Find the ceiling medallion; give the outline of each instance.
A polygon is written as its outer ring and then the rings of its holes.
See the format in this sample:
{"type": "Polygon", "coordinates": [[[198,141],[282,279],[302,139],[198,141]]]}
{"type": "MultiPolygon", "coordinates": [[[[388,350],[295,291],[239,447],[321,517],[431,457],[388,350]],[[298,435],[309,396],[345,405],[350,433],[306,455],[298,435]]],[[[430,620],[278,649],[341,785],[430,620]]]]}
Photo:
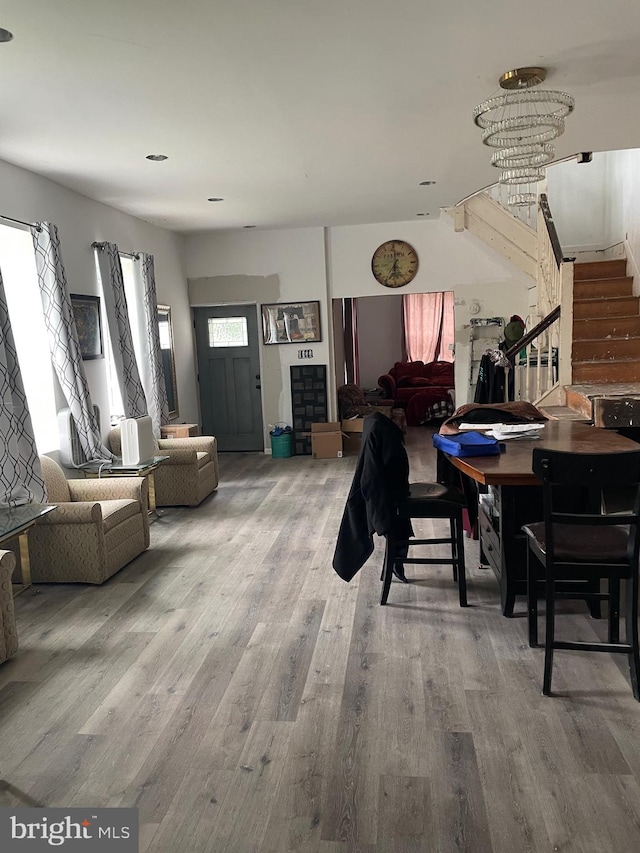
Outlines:
{"type": "Polygon", "coordinates": [[[564,120],[574,110],[575,102],[572,96],[564,92],[553,90],[535,89],[546,77],[546,69],[538,67],[524,67],[505,72],[498,80],[503,91],[479,104],[473,111],[474,123],[482,129],[482,140],[485,145],[497,149],[491,158],[492,165],[502,170],[499,179],[500,183],[515,187],[514,191],[509,195],[508,204],[512,206],[525,206],[537,202],[537,194],[531,185],[544,179],[544,167],[554,159],[555,149],[550,143],[564,132],[564,120]]]}

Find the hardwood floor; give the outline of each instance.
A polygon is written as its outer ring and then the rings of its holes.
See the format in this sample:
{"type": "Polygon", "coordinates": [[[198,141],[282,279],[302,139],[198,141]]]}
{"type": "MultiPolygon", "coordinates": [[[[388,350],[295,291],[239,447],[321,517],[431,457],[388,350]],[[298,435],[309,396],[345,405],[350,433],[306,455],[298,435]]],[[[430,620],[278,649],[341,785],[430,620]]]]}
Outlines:
{"type": "MultiPolygon", "coordinates": [[[[142,850],[154,853],[287,853],[365,853],[574,851],[581,853],[620,853],[640,847],[640,705],[633,700],[623,662],[607,655],[556,653],[553,699],[541,696],[543,651],[528,649],[522,599],[512,620],[501,616],[496,578],[477,566],[478,544],[465,539],[470,608],[460,609],[450,567],[409,566],[410,585],[392,584],[388,607],[379,607],[381,547],[350,585],[338,579],[331,567],[335,538],[356,459],[313,460],[309,457],[276,460],[260,455],[222,454],[220,490],[196,509],[167,509],[151,529],[152,548],[101,587],[51,585],[16,599],[20,652],[0,668],[0,805],[138,806],[142,850]]],[[[432,478],[434,458],[428,430],[410,431],[411,479],[432,478]]],[[[564,621],[586,641],[602,630],[575,604],[564,621]]]]}

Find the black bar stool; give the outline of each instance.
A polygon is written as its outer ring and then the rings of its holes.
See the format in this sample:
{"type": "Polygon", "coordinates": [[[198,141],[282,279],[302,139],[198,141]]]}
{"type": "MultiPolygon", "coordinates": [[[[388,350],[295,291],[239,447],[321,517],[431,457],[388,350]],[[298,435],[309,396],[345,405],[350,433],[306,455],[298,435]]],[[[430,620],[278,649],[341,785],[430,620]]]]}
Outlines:
{"type": "Polygon", "coordinates": [[[386,535],[385,554],[382,575],[381,605],[386,604],[393,574],[406,583],[404,564],[437,565],[453,565],[453,580],[458,584],[460,606],[466,607],[467,603],[462,511],[465,506],[464,496],[458,490],[435,483],[410,483],[410,494],[398,503],[397,517],[400,523],[386,535]],[[398,530],[406,529],[409,521],[417,518],[434,519],[449,519],[450,537],[430,538],[426,539],[398,534],[398,530]],[[440,545],[449,544],[451,551],[451,557],[408,557],[408,551],[415,546],[440,545]]]}
{"type": "Polygon", "coordinates": [[[633,696],[640,702],[640,656],[638,640],[638,584],[640,541],[640,451],[595,454],[555,451],[539,448],[533,452],[533,471],[542,483],[544,520],[522,527],[528,538],[527,583],[529,646],[538,645],[538,602],[539,582],[544,579],[546,611],[545,652],[543,695],[550,695],[554,650],[574,650],[621,653],[628,656],[633,696]],[[555,640],[555,601],[561,599],[607,600],[609,606],[608,643],[555,640]],[[620,580],[627,582],[626,596],[625,643],[619,641],[620,580]],[[626,497],[621,511],[607,514],[607,491],[624,492],[626,497]],[[584,583],[607,580],[607,592],[590,592],[584,583]]]}

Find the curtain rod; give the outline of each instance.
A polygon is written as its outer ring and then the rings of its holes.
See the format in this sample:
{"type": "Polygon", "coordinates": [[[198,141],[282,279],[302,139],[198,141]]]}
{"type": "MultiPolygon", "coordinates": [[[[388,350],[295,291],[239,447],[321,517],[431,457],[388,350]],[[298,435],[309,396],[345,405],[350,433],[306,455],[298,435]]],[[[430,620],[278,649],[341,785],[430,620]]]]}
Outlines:
{"type": "Polygon", "coordinates": [[[27,226],[31,228],[36,228],[39,232],[43,229],[35,223],[26,222],[22,220],[17,219],[0,214],[0,218],[8,221],[27,226]]]}
{"type": "MultiPolygon", "coordinates": [[[[139,260],[141,254],[137,253],[130,253],[118,250],[118,253],[120,256],[136,260],[139,260]]],[[[91,244],[92,248],[102,250],[106,243],[102,242],[94,242],[91,244]]]]}

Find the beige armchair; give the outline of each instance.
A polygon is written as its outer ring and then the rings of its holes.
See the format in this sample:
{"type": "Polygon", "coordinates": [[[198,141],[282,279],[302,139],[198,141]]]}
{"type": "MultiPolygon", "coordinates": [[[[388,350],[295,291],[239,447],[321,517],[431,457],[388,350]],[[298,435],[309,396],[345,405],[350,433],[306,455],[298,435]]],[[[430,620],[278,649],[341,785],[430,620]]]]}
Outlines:
{"type": "MultiPolygon", "coordinates": [[[[162,439],[158,441],[158,454],[170,456],[154,471],[156,506],[195,506],[218,487],[219,473],[216,438],[211,436],[202,436],[186,438],[162,439]]],[[[121,445],[120,428],[116,427],[109,432],[108,442],[110,450],[117,456],[121,456],[121,445]]]]}
{"type": "Polygon", "coordinates": [[[17,651],[18,643],[14,611],[14,603],[12,587],[12,576],[15,565],[15,558],[12,552],[0,549],[0,662],[5,661],[17,651]]]}
{"type": "Polygon", "coordinates": [[[29,532],[30,563],[33,582],[63,582],[102,583],[146,549],[149,545],[148,484],[145,478],[66,479],[60,466],[51,458],[44,456],[40,459],[49,502],[57,505],[56,509],[43,516],[29,532]]]}

